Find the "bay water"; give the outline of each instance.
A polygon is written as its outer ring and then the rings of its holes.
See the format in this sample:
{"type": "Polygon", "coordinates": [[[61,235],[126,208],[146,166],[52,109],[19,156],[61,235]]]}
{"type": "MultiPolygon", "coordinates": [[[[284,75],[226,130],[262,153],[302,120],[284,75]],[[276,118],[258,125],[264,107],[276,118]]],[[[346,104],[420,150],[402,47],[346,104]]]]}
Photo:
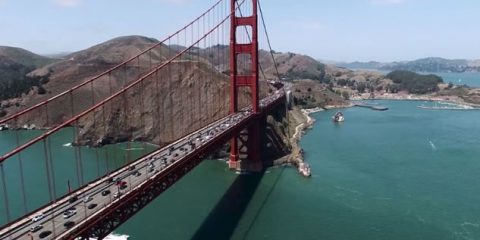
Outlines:
{"type": "Polygon", "coordinates": [[[480,72],[474,72],[456,73],[450,72],[452,73],[433,73],[443,78],[444,82],[447,83],[451,83],[457,85],[467,85],[473,87],[480,87],[480,72]]]}
{"type": "Polygon", "coordinates": [[[343,124],[335,124],[330,120],[335,110],[316,113],[312,116],[317,120],[314,126],[301,141],[306,160],[312,167],[313,176],[308,179],[302,177],[292,168],[277,167],[269,170],[263,175],[246,175],[238,176],[227,170],[224,162],[206,161],[117,231],[130,235],[132,239],[279,239],[396,239],[400,240],[413,239],[439,240],[446,239],[480,239],[480,111],[434,111],[416,108],[423,102],[409,101],[374,101],[391,109],[384,112],[361,108],[344,109],[346,120],[343,124]]]}
{"type": "MultiPolygon", "coordinates": [[[[342,110],[347,120],[341,124],[335,124],[330,120],[337,110],[332,110],[311,114],[317,121],[302,139],[301,145],[305,151],[305,160],[311,165],[313,177],[304,179],[292,167],[274,167],[261,174],[238,175],[227,169],[225,162],[209,160],[204,162],[118,229],[115,233],[129,235],[129,239],[323,239],[329,240],[348,239],[424,239],[428,240],[467,239],[480,239],[480,111],[425,110],[416,107],[424,102],[408,101],[375,101],[374,103],[389,107],[389,111],[375,111],[363,108],[351,108],[342,110]]],[[[124,159],[125,147],[118,145],[112,147],[120,159],[124,159]]],[[[52,142],[52,148],[58,147],[57,151],[66,151],[60,136],[58,140],[52,142]]],[[[97,172],[98,164],[94,161],[86,166],[94,176],[97,172]]],[[[96,156],[95,149],[83,148],[84,156],[96,156]]],[[[6,132],[0,132],[1,142],[8,138],[6,132]]],[[[59,191],[66,188],[62,178],[59,191]]]]}

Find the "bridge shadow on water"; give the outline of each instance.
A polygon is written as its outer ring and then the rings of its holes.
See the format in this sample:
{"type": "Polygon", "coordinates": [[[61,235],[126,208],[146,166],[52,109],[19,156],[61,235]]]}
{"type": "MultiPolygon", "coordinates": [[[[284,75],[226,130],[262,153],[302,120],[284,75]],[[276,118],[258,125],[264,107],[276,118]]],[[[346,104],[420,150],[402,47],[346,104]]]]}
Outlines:
{"type": "Polygon", "coordinates": [[[204,221],[200,227],[193,236],[192,239],[196,240],[207,239],[230,239],[250,202],[265,173],[264,171],[259,173],[254,173],[242,175],[239,175],[204,221]]]}

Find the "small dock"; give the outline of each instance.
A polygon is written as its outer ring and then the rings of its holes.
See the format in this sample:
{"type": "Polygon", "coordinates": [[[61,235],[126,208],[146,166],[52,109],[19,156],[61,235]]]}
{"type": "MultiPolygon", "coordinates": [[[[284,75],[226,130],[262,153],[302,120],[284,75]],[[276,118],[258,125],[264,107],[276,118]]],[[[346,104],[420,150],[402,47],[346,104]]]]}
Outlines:
{"type": "Polygon", "coordinates": [[[374,105],[363,103],[356,103],[358,104],[354,104],[354,106],[359,107],[367,108],[378,111],[385,111],[389,109],[388,107],[378,105],[374,105]]]}

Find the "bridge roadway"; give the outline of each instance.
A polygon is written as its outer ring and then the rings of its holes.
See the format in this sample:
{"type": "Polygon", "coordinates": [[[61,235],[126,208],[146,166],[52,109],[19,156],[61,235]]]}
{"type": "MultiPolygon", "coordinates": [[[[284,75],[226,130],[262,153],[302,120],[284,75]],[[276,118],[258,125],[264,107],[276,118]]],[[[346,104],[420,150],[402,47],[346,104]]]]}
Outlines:
{"type": "MultiPolygon", "coordinates": [[[[102,178],[95,181],[52,204],[29,215],[0,230],[0,239],[23,239],[27,240],[38,239],[64,239],[82,223],[90,219],[102,216],[103,210],[116,202],[121,200],[129,193],[166,171],[177,163],[196,153],[196,149],[208,144],[223,134],[252,118],[254,114],[247,108],[235,114],[230,115],[211,124],[163,148],[153,152],[138,160],[102,178]],[[74,209],[75,213],[71,216],[63,216],[68,209],[74,209]],[[32,221],[35,216],[43,216],[38,221],[32,221]],[[30,230],[41,225],[41,229],[34,231],[30,230]],[[71,226],[64,226],[68,222],[73,222],[71,226]],[[48,236],[41,238],[40,236],[49,232],[48,236]],[[74,200],[73,195],[79,199],[74,200]],[[105,191],[110,191],[107,195],[105,191]]],[[[262,110],[285,95],[284,91],[280,90],[260,101],[260,106],[262,110]]]]}

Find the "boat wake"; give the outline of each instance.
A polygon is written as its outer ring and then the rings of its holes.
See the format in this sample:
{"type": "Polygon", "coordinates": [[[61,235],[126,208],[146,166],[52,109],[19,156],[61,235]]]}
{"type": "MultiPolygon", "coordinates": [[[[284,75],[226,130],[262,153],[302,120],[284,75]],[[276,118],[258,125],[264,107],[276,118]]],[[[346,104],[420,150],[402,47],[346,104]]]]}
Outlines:
{"type": "MultiPolygon", "coordinates": [[[[127,235],[123,235],[114,233],[112,233],[107,236],[108,237],[102,238],[105,240],[126,240],[131,236],[127,235]]],[[[89,240],[98,240],[95,238],[89,238],[89,240]]],[[[79,238],[75,239],[77,240],[79,238]]]]}
{"type": "Polygon", "coordinates": [[[112,234],[109,235],[105,238],[103,239],[108,240],[126,240],[130,237],[128,235],[124,235],[112,233],[112,234]]]}
{"type": "Polygon", "coordinates": [[[143,148],[126,148],[128,149],[124,149],[124,151],[140,151],[145,149],[143,148]]]}
{"type": "Polygon", "coordinates": [[[429,141],[430,145],[433,151],[434,149],[434,151],[437,150],[437,148],[435,144],[431,141],[429,141]]]}

